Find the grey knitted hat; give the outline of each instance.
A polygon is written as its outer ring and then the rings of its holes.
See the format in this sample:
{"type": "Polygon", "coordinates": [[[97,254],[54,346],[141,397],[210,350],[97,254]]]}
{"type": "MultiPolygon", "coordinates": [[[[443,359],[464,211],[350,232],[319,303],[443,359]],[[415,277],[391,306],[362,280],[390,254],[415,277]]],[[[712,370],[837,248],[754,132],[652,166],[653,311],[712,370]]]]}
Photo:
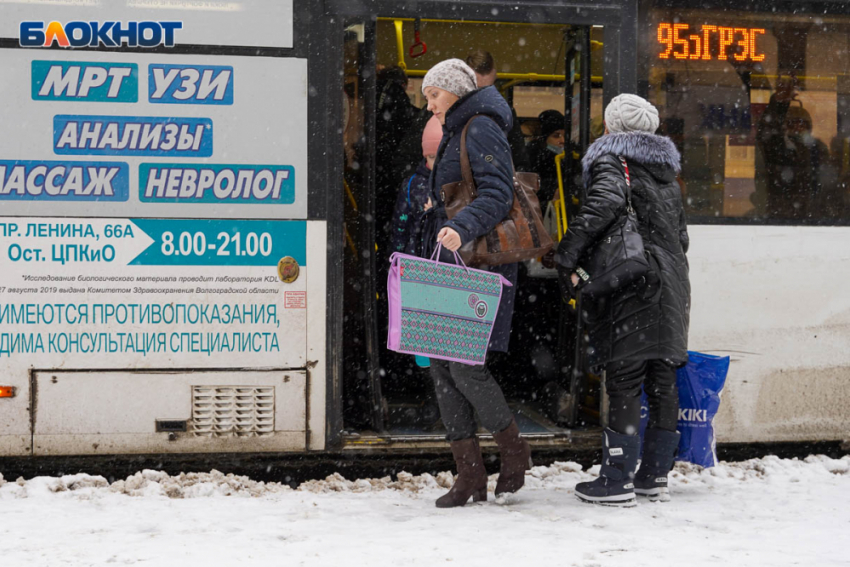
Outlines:
{"type": "Polygon", "coordinates": [[[606,126],[611,133],[639,131],[650,133],[655,133],[659,126],[659,117],[657,109],[648,101],[634,94],[622,94],[613,98],[605,109],[604,117],[606,126]]]}
{"type": "Polygon", "coordinates": [[[477,79],[474,70],[462,60],[454,58],[442,61],[431,68],[425,76],[422,85],[423,94],[426,87],[433,86],[445,90],[454,94],[459,97],[461,97],[477,89],[477,79]]]}

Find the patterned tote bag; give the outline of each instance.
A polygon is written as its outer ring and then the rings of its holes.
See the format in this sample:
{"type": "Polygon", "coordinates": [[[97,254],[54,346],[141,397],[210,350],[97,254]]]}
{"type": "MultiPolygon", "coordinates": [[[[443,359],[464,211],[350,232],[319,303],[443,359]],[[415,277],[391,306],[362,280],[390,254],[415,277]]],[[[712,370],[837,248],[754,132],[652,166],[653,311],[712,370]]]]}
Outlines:
{"type": "Polygon", "coordinates": [[[502,285],[512,285],[502,275],[466,267],[455,252],[456,265],[439,262],[440,244],[430,260],[400,253],[392,254],[388,280],[389,315],[388,350],[473,365],[483,365],[502,293],[502,285]]]}

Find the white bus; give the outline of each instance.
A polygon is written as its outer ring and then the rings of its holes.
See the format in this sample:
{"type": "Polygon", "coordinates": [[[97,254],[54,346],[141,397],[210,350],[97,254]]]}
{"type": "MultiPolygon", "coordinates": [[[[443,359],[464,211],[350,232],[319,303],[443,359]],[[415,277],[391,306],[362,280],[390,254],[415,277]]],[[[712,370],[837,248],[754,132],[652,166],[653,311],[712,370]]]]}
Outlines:
{"type": "MultiPolygon", "coordinates": [[[[570,152],[580,154],[597,134],[604,103],[619,92],[639,92],[659,107],[663,127],[684,153],[682,179],[690,219],[692,304],[690,349],[733,357],[717,425],[720,443],[840,441],[848,438],[850,394],[850,206],[850,103],[846,64],[850,57],[850,5],[809,1],[778,12],[767,2],[734,12],[723,2],[612,0],[598,3],[432,1],[258,0],[141,3],[121,0],[107,5],[2,2],[0,14],[0,457],[251,453],[286,454],[447,450],[427,370],[385,349],[386,207],[418,160],[416,144],[425,115],[418,89],[425,71],[436,62],[484,48],[496,58],[497,86],[513,106],[523,135],[532,142],[541,110],[563,111],[570,152]],[[796,101],[789,106],[811,142],[801,164],[784,164],[759,142],[759,127],[781,88],[796,101]],[[404,90],[404,119],[384,107],[389,86],[404,90]],[[803,206],[776,209],[784,191],[803,206]],[[806,183],[780,182],[806,171],[806,183]]],[[[595,449],[605,401],[597,377],[576,355],[575,317],[550,278],[523,278],[509,354],[491,361],[524,433],[540,449],[595,449]]],[[[582,199],[576,160],[563,160],[562,180],[569,199],[582,199]]]]}

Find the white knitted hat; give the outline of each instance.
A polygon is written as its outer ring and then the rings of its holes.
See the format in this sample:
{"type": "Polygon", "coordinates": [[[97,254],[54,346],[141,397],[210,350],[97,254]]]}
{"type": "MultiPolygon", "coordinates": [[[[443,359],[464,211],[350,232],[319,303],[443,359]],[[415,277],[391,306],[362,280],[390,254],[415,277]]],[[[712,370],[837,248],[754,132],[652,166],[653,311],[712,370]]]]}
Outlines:
{"type": "Polygon", "coordinates": [[[462,60],[454,58],[442,61],[431,68],[425,76],[422,85],[423,94],[426,87],[433,86],[445,90],[454,94],[459,97],[461,97],[477,89],[477,78],[473,69],[462,60]]]}
{"type": "Polygon", "coordinates": [[[622,94],[613,98],[605,109],[604,117],[606,126],[611,133],[639,131],[651,133],[655,133],[659,126],[659,117],[657,109],[648,101],[634,94],[622,94]]]}

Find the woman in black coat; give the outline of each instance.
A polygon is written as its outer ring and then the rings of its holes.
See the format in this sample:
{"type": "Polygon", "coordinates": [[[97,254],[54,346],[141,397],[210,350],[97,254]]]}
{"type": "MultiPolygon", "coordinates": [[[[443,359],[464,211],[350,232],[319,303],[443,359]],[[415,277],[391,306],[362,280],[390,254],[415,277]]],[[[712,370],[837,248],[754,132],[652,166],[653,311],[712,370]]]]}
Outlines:
{"type": "MultiPolygon", "coordinates": [[[[443,125],[443,135],[430,179],[430,206],[423,231],[425,253],[429,257],[439,241],[443,247],[441,260],[454,263],[452,253],[464,244],[490,232],[509,214],[513,201],[513,171],[507,134],[512,124],[511,108],[494,87],[477,88],[475,72],[460,59],[450,59],[437,64],[425,76],[422,87],[430,109],[443,125]],[[441,195],[441,187],[462,180],[460,153],[461,133],[469,119],[483,115],[470,126],[467,137],[467,148],[478,197],[448,221],[441,195]]],[[[437,507],[463,506],[471,496],[476,501],[487,499],[487,476],[477,438],[476,412],[485,427],[492,432],[500,450],[501,466],[496,495],[521,489],[530,461],[530,448],[522,438],[502,392],[485,365],[473,366],[440,360],[431,360],[431,371],[441,415],[458,469],[458,478],[449,493],[437,500],[437,507]]],[[[506,287],[503,292],[489,347],[490,351],[507,351],[509,338],[515,287],[506,287]]],[[[517,264],[496,266],[489,271],[499,273],[516,284],[517,264]]]]}
{"type": "Polygon", "coordinates": [[[560,244],[555,259],[571,287],[579,282],[574,272],[580,258],[611,226],[625,216],[629,189],[651,270],[648,275],[608,296],[586,302],[582,315],[590,338],[587,355],[590,366],[604,366],[606,387],[609,398],[609,423],[603,434],[603,464],[598,480],[576,486],[576,494],[581,500],[612,505],[634,505],[636,492],[655,499],[668,500],[667,473],[671,469],[679,438],[677,431],[678,397],[675,368],[686,363],[690,299],[687,253],[689,243],[680,188],[676,180],[680,167],[680,156],[671,139],[653,134],[659,125],[657,110],[643,98],[627,94],[615,97],[605,111],[606,134],[592,144],[582,162],[587,197],[560,244]],[[648,395],[650,412],[641,468],[635,475],[639,449],[640,396],[641,384],[648,395]],[[627,169],[622,166],[621,157],[626,159],[627,169]]]}

